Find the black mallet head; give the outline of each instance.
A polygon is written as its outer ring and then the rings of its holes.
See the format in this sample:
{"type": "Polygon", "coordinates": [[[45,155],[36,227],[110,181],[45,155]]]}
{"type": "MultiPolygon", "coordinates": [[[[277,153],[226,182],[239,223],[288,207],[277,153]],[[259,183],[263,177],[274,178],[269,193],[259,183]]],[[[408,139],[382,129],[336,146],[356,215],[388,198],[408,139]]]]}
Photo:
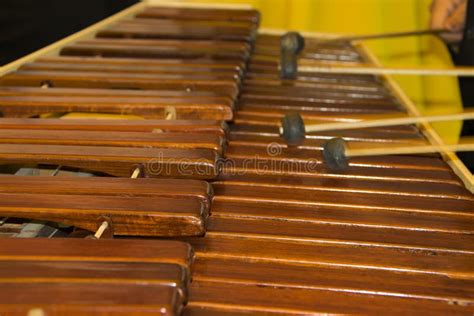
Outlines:
{"type": "Polygon", "coordinates": [[[289,146],[297,146],[302,144],[305,138],[305,127],[304,122],[300,114],[296,112],[289,112],[283,117],[282,122],[282,135],[284,139],[289,146]]]}
{"type": "Polygon", "coordinates": [[[339,171],[343,170],[348,167],[348,162],[346,154],[346,143],[343,138],[337,137],[338,138],[333,138],[326,142],[323,149],[323,157],[325,162],[328,169],[335,171],[339,171]]]}
{"type": "Polygon", "coordinates": [[[283,79],[296,79],[298,71],[297,61],[297,57],[295,54],[288,52],[282,52],[280,56],[280,77],[283,79]]]}
{"type": "Polygon", "coordinates": [[[280,48],[281,52],[285,51],[290,52],[294,54],[298,54],[303,50],[305,45],[305,41],[303,37],[300,33],[296,32],[287,32],[287,33],[283,35],[280,39],[280,48]]]}
{"type": "Polygon", "coordinates": [[[303,50],[305,43],[304,39],[299,33],[295,32],[288,32],[280,38],[280,74],[282,79],[295,79],[297,75],[297,54],[303,50]]]}

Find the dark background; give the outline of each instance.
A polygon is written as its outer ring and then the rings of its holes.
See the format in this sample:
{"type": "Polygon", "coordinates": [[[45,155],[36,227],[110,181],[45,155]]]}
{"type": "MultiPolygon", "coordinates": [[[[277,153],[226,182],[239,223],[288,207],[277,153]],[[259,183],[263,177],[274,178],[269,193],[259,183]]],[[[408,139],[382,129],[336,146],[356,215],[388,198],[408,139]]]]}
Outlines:
{"type": "MultiPolygon", "coordinates": [[[[470,66],[474,66],[474,1],[470,0],[468,3],[466,28],[465,28],[463,41],[460,46],[460,50],[458,55],[454,56],[454,60],[457,65],[470,66]]],[[[471,110],[474,106],[474,78],[470,77],[465,77],[459,79],[463,103],[465,108],[470,108],[471,110]]],[[[474,152],[466,152],[457,154],[459,156],[472,173],[474,173],[474,152]]],[[[462,136],[474,136],[474,120],[467,120],[463,125],[462,136]]]]}
{"type": "Polygon", "coordinates": [[[59,40],[109,16],[137,2],[137,0],[0,0],[0,65],[6,64],[59,40]]]}

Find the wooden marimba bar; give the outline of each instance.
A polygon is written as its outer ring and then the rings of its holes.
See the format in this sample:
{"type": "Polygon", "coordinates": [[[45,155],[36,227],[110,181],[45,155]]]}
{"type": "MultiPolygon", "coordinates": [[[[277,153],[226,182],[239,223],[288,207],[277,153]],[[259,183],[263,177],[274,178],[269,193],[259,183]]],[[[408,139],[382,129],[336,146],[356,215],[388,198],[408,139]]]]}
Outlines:
{"type": "MultiPolygon", "coordinates": [[[[32,303],[16,302],[12,293],[0,302],[0,311],[30,311],[37,307],[46,313],[82,312],[153,313],[163,306],[163,313],[195,315],[350,313],[443,313],[464,314],[474,312],[473,196],[439,155],[408,155],[352,158],[348,169],[338,172],[327,169],[322,158],[322,147],[327,140],[337,136],[356,143],[418,145],[430,142],[415,125],[310,133],[300,147],[288,147],[278,133],[283,115],[296,110],[309,122],[355,122],[380,115],[407,113],[404,102],[384,78],[364,75],[301,73],[293,80],[281,80],[279,66],[279,35],[257,34],[259,15],[255,10],[194,9],[144,6],[134,18],[122,20],[99,30],[94,37],[65,45],[58,56],[45,56],[29,62],[0,78],[0,110],[6,118],[0,121],[0,163],[59,165],[92,172],[103,177],[81,178],[0,176],[0,214],[61,222],[94,232],[104,221],[109,226],[106,235],[162,237],[167,241],[67,239],[0,242],[6,249],[0,263],[11,274],[0,277],[0,283],[18,285],[14,290],[26,294],[32,303]],[[138,115],[147,120],[33,119],[28,117],[72,111],[138,115]],[[92,279],[77,270],[84,260],[97,275],[92,279]],[[89,290],[96,294],[78,301],[78,293],[89,290]],[[50,296],[33,294],[38,290],[50,296]],[[141,179],[128,179],[133,174],[141,179]]],[[[337,43],[318,47],[318,39],[307,39],[299,58],[327,63],[364,64],[371,62],[358,47],[337,43]]]]}

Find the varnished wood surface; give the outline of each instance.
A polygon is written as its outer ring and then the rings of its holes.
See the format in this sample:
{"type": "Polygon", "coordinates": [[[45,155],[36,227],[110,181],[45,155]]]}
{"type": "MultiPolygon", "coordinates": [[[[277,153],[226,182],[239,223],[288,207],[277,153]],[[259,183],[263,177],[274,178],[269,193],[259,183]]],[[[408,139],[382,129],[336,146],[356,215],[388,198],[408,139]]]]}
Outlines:
{"type": "Polygon", "coordinates": [[[7,129],[0,129],[0,143],[5,144],[29,144],[56,145],[91,146],[110,146],[134,148],[165,148],[188,149],[209,149],[221,154],[223,149],[225,140],[220,137],[215,135],[199,134],[195,135],[187,133],[133,132],[107,132],[107,133],[95,131],[63,131],[59,134],[57,131],[39,130],[7,129]]]}
{"type": "Polygon", "coordinates": [[[108,284],[78,284],[65,282],[63,283],[18,284],[0,283],[2,287],[8,288],[0,299],[0,312],[4,315],[26,315],[32,310],[40,310],[49,315],[125,315],[180,315],[184,303],[174,288],[158,285],[122,284],[118,286],[112,286],[108,284]]]}
{"type": "Polygon", "coordinates": [[[42,62],[38,62],[27,64],[20,68],[24,70],[60,70],[99,71],[108,72],[137,73],[145,74],[145,73],[158,75],[163,74],[178,74],[185,75],[191,78],[194,76],[208,76],[212,78],[211,76],[222,79],[232,79],[239,75],[239,71],[236,67],[230,68],[206,67],[206,64],[197,65],[198,67],[193,67],[193,65],[178,64],[160,65],[155,66],[151,65],[144,66],[138,65],[102,64],[84,63],[80,61],[82,63],[52,62],[42,62]]]}
{"type": "Polygon", "coordinates": [[[129,177],[137,167],[143,167],[143,177],[169,177],[180,178],[213,179],[218,175],[217,165],[219,156],[215,151],[206,149],[198,149],[188,150],[169,148],[143,148],[80,146],[42,145],[31,145],[1,144],[0,149],[0,164],[34,164],[59,165],[87,170],[95,172],[100,172],[114,176],[129,177]]]}
{"type": "MultiPolygon", "coordinates": [[[[306,133],[304,142],[308,141],[329,139],[333,137],[343,137],[355,141],[391,142],[406,141],[411,141],[415,142],[420,141],[424,141],[424,137],[418,132],[414,126],[393,126],[391,127],[377,127],[352,130],[328,131],[313,133],[306,133]]],[[[277,142],[281,141],[279,134],[279,127],[275,122],[273,123],[268,120],[259,125],[246,124],[242,123],[237,125],[232,125],[231,128],[232,133],[229,135],[231,139],[238,138],[252,138],[256,140],[257,143],[259,139],[266,138],[273,141],[278,138],[277,142]],[[267,125],[262,124],[267,122],[267,125]]],[[[254,118],[257,120],[261,118],[254,118]]]]}
{"type": "Polygon", "coordinates": [[[339,194],[352,193],[365,193],[373,195],[379,195],[387,197],[391,195],[400,196],[412,196],[422,198],[439,198],[473,200],[472,196],[466,189],[454,182],[426,182],[421,186],[419,181],[406,181],[400,186],[400,179],[381,179],[366,177],[346,177],[328,174],[319,176],[314,176],[300,172],[290,172],[284,173],[284,169],[279,172],[269,170],[265,172],[249,168],[246,174],[230,168],[225,168],[215,183],[220,183],[246,186],[250,186],[272,188],[298,189],[307,190],[308,195],[320,191],[324,192],[327,191],[338,192],[339,194]]]}
{"type": "Polygon", "coordinates": [[[210,41],[177,41],[153,39],[95,39],[75,43],[62,49],[61,55],[70,56],[89,56],[147,58],[183,58],[196,59],[203,58],[215,60],[221,60],[244,61],[248,58],[250,47],[244,42],[210,41]]]}
{"type": "Polygon", "coordinates": [[[345,193],[327,191],[323,192],[312,191],[310,195],[307,190],[293,187],[290,191],[286,188],[257,186],[253,186],[251,191],[246,191],[242,190],[246,185],[226,184],[215,184],[214,188],[216,195],[216,199],[224,199],[232,201],[247,200],[278,205],[279,203],[286,204],[302,204],[320,206],[337,206],[355,209],[383,209],[395,211],[408,212],[429,212],[428,209],[422,209],[429,199],[433,204],[432,209],[432,213],[450,213],[470,215],[473,207],[474,201],[472,197],[467,200],[456,200],[436,199],[432,197],[426,200],[420,197],[399,196],[392,196],[388,199],[382,195],[378,196],[373,194],[355,193],[343,192],[345,193]]]}
{"type": "Polygon", "coordinates": [[[2,290],[0,309],[1,315],[24,315],[34,309],[40,309],[49,315],[105,315],[109,314],[140,315],[150,314],[179,315],[186,301],[191,265],[193,261],[193,252],[188,244],[170,241],[99,240],[85,239],[13,239],[1,238],[0,243],[0,281],[2,290]]]}
{"type": "Polygon", "coordinates": [[[189,20],[219,21],[232,22],[238,22],[243,21],[259,24],[260,14],[257,10],[243,9],[234,9],[230,10],[226,9],[206,8],[177,8],[162,6],[154,6],[145,9],[144,11],[137,14],[137,17],[142,18],[159,18],[166,19],[189,20]]]}
{"type": "Polygon", "coordinates": [[[445,314],[462,315],[472,312],[472,308],[461,306],[455,303],[440,302],[427,299],[415,299],[400,297],[379,297],[356,293],[348,293],[341,291],[312,290],[305,288],[274,287],[249,285],[240,283],[234,284],[201,281],[192,283],[189,307],[194,308],[207,308],[216,309],[220,315],[242,311],[250,313],[258,312],[268,314],[306,315],[313,313],[334,313],[375,314],[379,313],[390,314],[397,314],[409,311],[423,310],[427,315],[445,314]],[[222,293],[232,293],[232,295],[222,295],[222,293]]]}
{"type": "Polygon", "coordinates": [[[324,91],[324,89],[306,89],[303,87],[286,86],[282,84],[275,87],[262,85],[253,85],[248,87],[244,86],[242,91],[247,98],[260,99],[264,99],[268,101],[283,101],[287,100],[292,101],[303,101],[310,100],[316,103],[328,103],[330,102],[342,104],[362,103],[367,102],[366,106],[375,105],[381,106],[390,104],[391,99],[390,96],[377,93],[363,92],[339,92],[332,89],[324,91]]]}
{"type": "Polygon", "coordinates": [[[94,177],[86,178],[76,177],[72,178],[68,177],[51,177],[45,176],[23,177],[8,175],[0,175],[0,193],[31,193],[60,194],[71,195],[78,194],[82,195],[127,196],[146,197],[150,196],[176,198],[179,199],[194,199],[199,201],[205,206],[206,212],[210,212],[210,205],[213,194],[213,190],[211,185],[205,181],[193,180],[167,179],[154,179],[140,178],[136,179],[103,177],[94,177]]]}
{"type": "Polygon", "coordinates": [[[39,87],[45,83],[54,87],[101,88],[111,88],[134,89],[155,90],[204,91],[218,89],[222,95],[234,98],[237,92],[237,84],[233,81],[210,80],[210,78],[197,78],[194,80],[183,75],[159,79],[152,75],[147,75],[111,73],[93,72],[82,72],[40,71],[24,70],[12,73],[1,78],[0,83],[3,86],[22,86],[39,87]]]}
{"type": "Polygon", "coordinates": [[[253,24],[245,24],[240,21],[240,24],[216,21],[209,22],[205,21],[181,21],[165,19],[142,19],[138,18],[131,21],[126,21],[120,22],[102,31],[98,32],[97,36],[111,38],[111,37],[124,38],[161,38],[211,40],[246,41],[251,41],[255,34],[253,30],[253,24]]]}
{"type": "Polygon", "coordinates": [[[0,280],[4,283],[39,283],[47,281],[49,283],[60,283],[64,282],[75,283],[83,283],[94,282],[107,284],[113,286],[122,283],[142,283],[146,282],[186,289],[188,285],[185,276],[184,269],[178,265],[165,263],[137,263],[115,262],[60,261],[43,261],[4,261],[0,262],[0,280]]]}
{"type": "MultiPolygon", "coordinates": [[[[422,143],[426,141],[416,126],[399,126],[310,134],[300,148],[288,148],[279,137],[278,128],[282,117],[290,110],[299,111],[307,122],[356,122],[372,116],[391,114],[404,115],[404,108],[379,77],[366,76],[300,73],[296,80],[279,80],[279,36],[257,36],[252,55],[248,41],[252,34],[240,39],[216,40],[213,29],[204,29],[204,23],[215,26],[224,21],[231,22],[220,34],[227,36],[236,29],[251,28],[257,23],[255,12],[200,9],[159,9],[148,9],[135,20],[111,26],[112,32],[104,30],[98,38],[73,44],[63,50],[64,56],[43,59],[1,79],[0,96],[3,101],[32,103],[45,101],[64,102],[69,95],[76,103],[122,99],[137,104],[172,99],[200,102],[221,97],[228,102],[235,101],[233,120],[227,133],[228,146],[224,151],[225,162],[218,174],[214,158],[198,149],[186,154],[192,165],[198,161],[211,169],[214,193],[205,237],[178,238],[192,244],[197,253],[188,303],[184,311],[186,315],[293,314],[329,313],[430,314],[472,314],[474,310],[473,282],[474,278],[473,217],[474,199],[443,160],[436,155],[366,157],[352,160],[348,169],[337,173],[326,169],[321,154],[321,146],[329,137],[338,136],[369,145],[375,143],[422,143]],[[201,25],[201,38],[214,38],[210,41],[197,40],[189,28],[178,29],[173,25],[201,25]],[[47,82],[52,88],[39,90],[47,82]],[[161,24],[164,29],[152,29],[161,24]]],[[[318,40],[308,40],[299,60],[301,66],[311,59],[327,64],[340,63],[359,65],[366,60],[355,48],[345,45],[318,46],[318,40]]],[[[113,173],[102,164],[101,171],[112,175],[127,176],[136,164],[145,163],[142,158],[157,155],[153,148],[130,153],[121,148],[102,150],[102,160],[114,160],[113,173]]],[[[47,152],[41,151],[48,164],[64,163],[64,156],[75,157],[74,166],[91,168],[90,162],[79,161],[76,155],[87,154],[89,161],[98,155],[92,147],[51,145],[47,152]]],[[[136,194],[146,194],[147,204],[137,205],[132,197],[114,193],[113,200],[103,196],[96,197],[96,204],[119,209],[128,206],[149,208],[161,206],[151,191],[141,187],[136,194]]],[[[31,183],[19,188],[34,187],[31,202],[23,202],[26,209],[41,204],[40,195],[45,189],[31,183]]],[[[50,203],[61,203],[60,196],[75,196],[58,182],[51,188],[58,196],[50,203]]],[[[73,204],[81,205],[92,192],[78,184],[79,188],[73,204]]],[[[166,163],[172,165],[186,156],[183,151],[167,151],[174,160],[166,163]]],[[[200,116],[197,111],[177,118],[207,118],[219,120],[223,117],[200,116]]],[[[13,201],[18,193],[8,187],[0,194],[13,201]]],[[[182,189],[187,201],[203,201],[202,194],[197,197],[182,189]]],[[[144,251],[144,240],[134,240],[138,245],[133,251],[144,251]]],[[[82,130],[91,132],[97,128],[85,124],[82,130]]],[[[36,147],[27,158],[36,156],[41,150],[36,147]]],[[[114,185],[106,184],[103,191],[114,191],[114,185]]],[[[44,256],[34,252],[30,256],[43,260],[44,256]]],[[[171,176],[182,176],[175,167],[171,176]]],[[[101,141],[110,141],[113,133],[101,141]]],[[[17,154],[23,147],[15,147],[17,154]]],[[[5,148],[4,159],[9,155],[5,148]]]]}
{"type": "Polygon", "coordinates": [[[52,87],[48,88],[32,87],[6,86],[0,87],[0,96],[37,96],[50,97],[57,96],[62,97],[66,96],[75,97],[118,97],[128,99],[144,98],[149,100],[165,98],[171,102],[176,102],[176,100],[186,100],[190,103],[192,99],[198,104],[206,100],[209,102],[221,102],[227,104],[233,108],[235,100],[230,97],[218,92],[208,91],[190,91],[168,90],[144,90],[122,89],[80,88],[70,88],[52,87]]]}
{"type": "Polygon", "coordinates": [[[129,98],[125,99],[118,97],[91,97],[85,96],[81,97],[53,96],[0,96],[0,100],[1,104],[0,109],[5,116],[15,117],[30,116],[48,113],[66,113],[70,112],[105,113],[128,114],[140,115],[149,118],[160,118],[165,119],[169,111],[175,112],[176,118],[181,119],[227,120],[232,118],[232,103],[224,100],[217,101],[211,100],[195,100],[194,102],[188,99],[170,98],[155,98],[151,99],[141,98],[129,98]]]}
{"type": "MultiPolygon", "coordinates": [[[[374,87],[382,83],[380,79],[376,76],[364,75],[336,74],[310,73],[298,73],[295,80],[297,80],[325,83],[365,84],[369,87],[374,87]]],[[[276,63],[270,63],[256,62],[251,59],[248,64],[248,70],[247,77],[252,79],[259,78],[265,78],[280,79],[279,71],[276,63]]],[[[292,82],[292,80],[286,80],[286,82],[292,82]]]]}
{"type": "Polygon", "coordinates": [[[65,261],[75,261],[79,260],[84,261],[119,262],[138,262],[169,263],[178,264],[187,269],[192,265],[193,259],[193,251],[189,244],[177,241],[166,241],[122,239],[118,240],[104,239],[95,240],[81,239],[65,239],[61,238],[47,239],[42,238],[30,239],[0,239],[0,260],[19,260],[28,261],[43,260],[54,261],[59,258],[65,261]]]}
{"type": "Polygon", "coordinates": [[[92,231],[96,230],[105,219],[113,226],[113,233],[117,235],[162,236],[202,235],[205,233],[209,211],[209,202],[212,192],[207,183],[198,181],[174,180],[95,178],[97,179],[86,179],[42,177],[0,176],[0,215],[6,216],[47,220],[75,226],[92,231]]]}
{"type": "Polygon", "coordinates": [[[207,134],[225,137],[228,131],[228,125],[221,121],[215,121],[197,120],[191,121],[181,120],[177,121],[171,120],[126,120],[104,119],[27,119],[2,118],[0,128],[7,130],[11,129],[34,130],[65,130],[81,131],[124,132],[151,132],[158,130],[164,132],[174,132],[183,133],[192,132],[198,134],[207,134]]]}
{"type": "MultiPolygon", "coordinates": [[[[284,225],[275,226],[275,222],[279,218],[270,216],[259,218],[258,211],[252,214],[255,217],[249,218],[239,214],[220,212],[211,218],[208,226],[210,231],[232,235],[232,234],[245,236],[266,235],[273,240],[285,240],[305,242],[315,242],[331,244],[357,243],[377,247],[382,247],[390,244],[405,248],[409,247],[414,249],[450,252],[456,251],[473,253],[474,249],[472,245],[473,236],[460,230],[448,232],[422,230],[420,231],[412,230],[408,227],[397,227],[389,224],[390,217],[386,219],[387,227],[381,227],[375,231],[372,227],[364,227],[363,223],[325,222],[324,220],[318,221],[318,217],[314,216],[311,222],[307,217],[307,222],[299,221],[293,217],[285,221],[284,225]]],[[[356,213],[363,215],[364,211],[356,213]]],[[[450,215],[444,217],[449,220],[450,215]]],[[[459,214],[453,214],[455,218],[459,214]]],[[[222,205],[226,205],[223,201],[222,205]]]]}
{"type": "Polygon", "coordinates": [[[77,63],[85,65],[93,65],[107,67],[122,67],[126,69],[129,67],[134,67],[151,68],[158,67],[162,69],[167,69],[176,67],[184,71],[184,67],[190,71],[202,69],[226,71],[238,71],[241,75],[246,66],[244,62],[230,61],[223,60],[218,63],[212,60],[206,59],[182,59],[178,58],[164,59],[152,59],[130,58],[114,58],[78,56],[51,56],[38,58],[35,62],[44,63],[68,63],[77,63]]]}
{"type": "Polygon", "coordinates": [[[144,35],[145,39],[131,38],[130,34],[125,34],[125,38],[115,38],[116,33],[76,42],[63,48],[59,57],[47,57],[23,66],[18,70],[1,77],[0,82],[2,88],[0,113],[7,117],[29,117],[52,113],[83,112],[96,113],[129,114],[138,115],[148,119],[163,119],[171,117],[175,119],[232,120],[234,103],[238,95],[245,64],[250,54],[251,47],[249,40],[254,36],[256,20],[237,23],[233,26],[223,26],[225,20],[221,22],[215,21],[206,26],[206,22],[192,21],[178,22],[167,18],[160,20],[139,18],[130,21],[120,22],[111,28],[126,28],[144,35]],[[35,87],[50,88],[61,88],[53,92],[47,92],[32,89],[35,87]],[[212,34],[223,34],[227,31],[232,38],[214,38],[212,34]],[[153,38],[154,28],[169,36],[153,38]],[[97,89],[97,95],[85,89],[97,89]],[[114,96],[112,89],[129,91],[120,91],[114,96]],[[188,29],[180,27],[180,23],[187,25],[188,29]],[[177,33],[170,32],[170,27],[175,29],[177,33]],[[196,39],[191,34],[201,34],[196,39]],[[185,34],[183,38],[177,34],[185,34]]]}
{"type": "Polygon", "coordinates": [[[290,314],[303,315],[314,313],[412,313],[422,310],[427,314],[471,314],[474,309],[472,286],[474,278],[474,250],[471,246],[474,230],[474,198],[439,156],[433,155],[371,157],[367,160],[352,160],[348,170],[337,173],[326,170],[319,151],[324,141],[332,136],[339,136],[359,142],[374,143],[411,143],[426,142],[416,126],[400,126],[310,134],[301,147],[289,148],[278,138],[278,127],[283,116],[289,109],[298,109],[305,119],[311,121],[357,121],[369,115],[404,114],[399,105],[382,84],[368,77],[322,76],[308,77],[304,80],[280,82],[266,75],[269,68],[260,68],[244,81],[234,123],[230,125],[229,144],[224,155],[230,164],[225,164],[219,177],[213,184],[215,194],[206,237],[189,239],[197,254],[197,263],[193,276],[190,299],[184,313],[188,315],[290,314]]]}

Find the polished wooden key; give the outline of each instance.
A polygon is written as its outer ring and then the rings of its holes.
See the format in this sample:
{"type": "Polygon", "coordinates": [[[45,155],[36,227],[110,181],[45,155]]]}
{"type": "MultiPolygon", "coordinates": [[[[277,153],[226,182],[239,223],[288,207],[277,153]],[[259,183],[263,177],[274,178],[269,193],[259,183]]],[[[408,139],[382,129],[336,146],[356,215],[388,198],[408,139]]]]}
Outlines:
{"type": "Polygon", "coordinates": [[[129,67],[136,67],[145,71],[148,69],[151,71],[158,69],[162,71],[169,69],[171,70],[179,69],[184,72],[186,68],[190,72],[203,70],[216,71],[221,71],[225,72],[230,71],[238,71],[239,75],[243,75],[243,71],[246,67],[246,63],[237,61],[223,60],[217,62],[207,59],[182,59],[178,58],[166,59],[152,59],[130,58],[110,58],[95,56],[96,57],[80,56],[51,56],[49,57],[41,57],[35,60],[37,63],[53,63],[57,65],[61,63],[70,64],[78,64],[82,67],[91,66],[129,69],[129,67]]]}
{"type": "Polygon", "coordinates": [[[249,56],[250,46],[245,42],[213,41],[187,41],[173,40],[151,39],[134,39],[96,38],[98,39],[80,41],[65,47],[61,51],[61,55],[68,56],[90,56],[146,58],[177,58],[198,59],[202,58],[214,60],[229,60],[241,62],[247,60],[249,56]]]}
{"type": "Polygon", "coordinates": [[[202,235],[206,232],[207,217],[210,211],[210,200],[212,196],[212,190],[206,182],[189,180],[128,179],[112,178],[40,177],[0,176],[0,193],[2,197],[0,205],[0,214],[5,216],[46,220],[62,223],[89,230],[94,231],[106,220],[112,228],[112,234],[121,235],[163,236],[202,235]]]}
{"type": "Polygon", "coordinates": [[[157,128],[154,132],[116,132],[110,131],[106,133],[99,131],[63,131],[59,134],[58,131],[30,129],[0,129],[0,143],[5,144],[40,144],[45,146],[52,145],[59,145],[111,147],[146,148],[158,148],[195,149],[210,149],[221,155],[225,146],[225,140],[219,136],[204,134],[197,134],[169,132],[159,132],[157,128]]]}
{"type": "Polygon", "coordinates": [[[0,243],[1,254],[0,259],[0,282],[5,292],[0,301],[0,311],[7,315],[43,313],[50,315],[68,314],[77,315],[83,314],[102,315],[113,313],[134,314],[138,315],[150,313],[168,315],[175,315],[180,313],[187,299],[188,285],[190,281],[190,270],[193,259],[193,252],[189,244],[173,241],[66,239],[11,239],[1,238],[0,243]]]}
{"type": "Polygon", "coordinates": [[[257,24],[259,23],[260,14],[257,10],[251,9],[231,9],[205,8],[168,7],[166,6],[152,6],[154,7],[149,7],[137,14],[137,17],[142,18],[162,18],[166,19],[189,20],[221,21],[230,22],[241,22],[239,21],[249,22],[257,24]]]}
{"type": "Polygon", "coordinates": [[[141,168],[143,177],[163,177],[205,179],[214,179],[218,173],[218,163],[220,156],[214,150],[204,149],[196,149],[190,150],[170,148],[147,148],[80,146],[49,145],[47,146],[35,144],[0,144],[0,165],[17,164],[33,164],[58,165],[86,170],[114,176],[130,177],[136,168],[141,168]]]}
{"type": "Polygon", "coordinates": [[[219,91],[218,96],[224,96],[234,99],[238,91],[238,83],[233,79],[226,81],[201,78],[192,79],[182,75],[173,75],[160,79],[152,75],[148,74],[110,73],[95,72],[59,71],[47,71],[22,70],[3,76],[0,80],[0,86],[58,87],[71,88],[92,88],[150,90],[175,90],[185,92],[200,91],[219,91]]]}
{"type": "Polygon", "coordinates": [[[132,20],[119,22],[97,33],[97,37],[110,38],[149,38],[158,39],[160,38],[167,39],[171,38],[176,39],[210,40],[245,41],[250,42],[255,36],[255,29],[253,24],[241,22],[235,23],[216,21],[193,21],[162,19],[153,19],[137,18],[132,20]]]}
{"type": "Polygon", "coordinates": [[[73,283],[66,282],[62,283],[19,284],[0,283],[1,287],[9,289],[0,299],[0,313],[7,315],[34,315],[38,314],[57,315],[108,315],[112,314],[117,315],[180,315],[184,304],[182,300],[175,289],[155,284],[145,286],[138,284],[122,284],[118,286],[107,284],[73,283]]]}
{"type": "MultiPolygon", "coordinates": [[[[72,59],[48,61],[37,61],[33,63],[29,63],[22,66],[21,69],[26,70],[49,70],[72,71],[88,71],[95,72],[100,71],[104,72],[119,73],[154,74],[158,77],[165,75],[185,75],[189,78],[196,77],[201,78],[207,76],[210,78],[231,79],[240,79],[241,71],[240,67],[231,65],[223,65],[223,67],[212,67],[212,64],[200,64],[168,63],[145,65],[107,63],[105,62],[110,59],[104,58],[104,63],[90,63],[84,58],[70,57],[72,59]]],[[[97,58],[89,58],[94,60],[97,58]]],[[[67,58],[65,56],[61,58],[67,58]]]]}
{"type": "Polygon", "coordinates": [[[55,131],[80,131],[113,132],[174,133],[187,133],[216,135],[224,138],[228,132],[228,125],[221,121],[193,120],[195,121],[177,120],[127,120],[105,119],[32,119],[2,118],[0,126],[0,130],[32,130],[55,131]]]}
{"type": "Polygon", "coordinates": [[[133,115],[151,119],[178,119],[191,120],[195,119],[212,120],[231,120],[233,115],[231,104],[228,102],[199,101],[193,102],[185,100],[181,103],[177,100],[171,99],[153,102],[153,100],[140,99],[127,102],[120,98],[108,97],[55,97],[15,96],[0,96],[1,101],[0,112],[7,117],[30,117],[42,114],[76,112],[133,115]]]}

